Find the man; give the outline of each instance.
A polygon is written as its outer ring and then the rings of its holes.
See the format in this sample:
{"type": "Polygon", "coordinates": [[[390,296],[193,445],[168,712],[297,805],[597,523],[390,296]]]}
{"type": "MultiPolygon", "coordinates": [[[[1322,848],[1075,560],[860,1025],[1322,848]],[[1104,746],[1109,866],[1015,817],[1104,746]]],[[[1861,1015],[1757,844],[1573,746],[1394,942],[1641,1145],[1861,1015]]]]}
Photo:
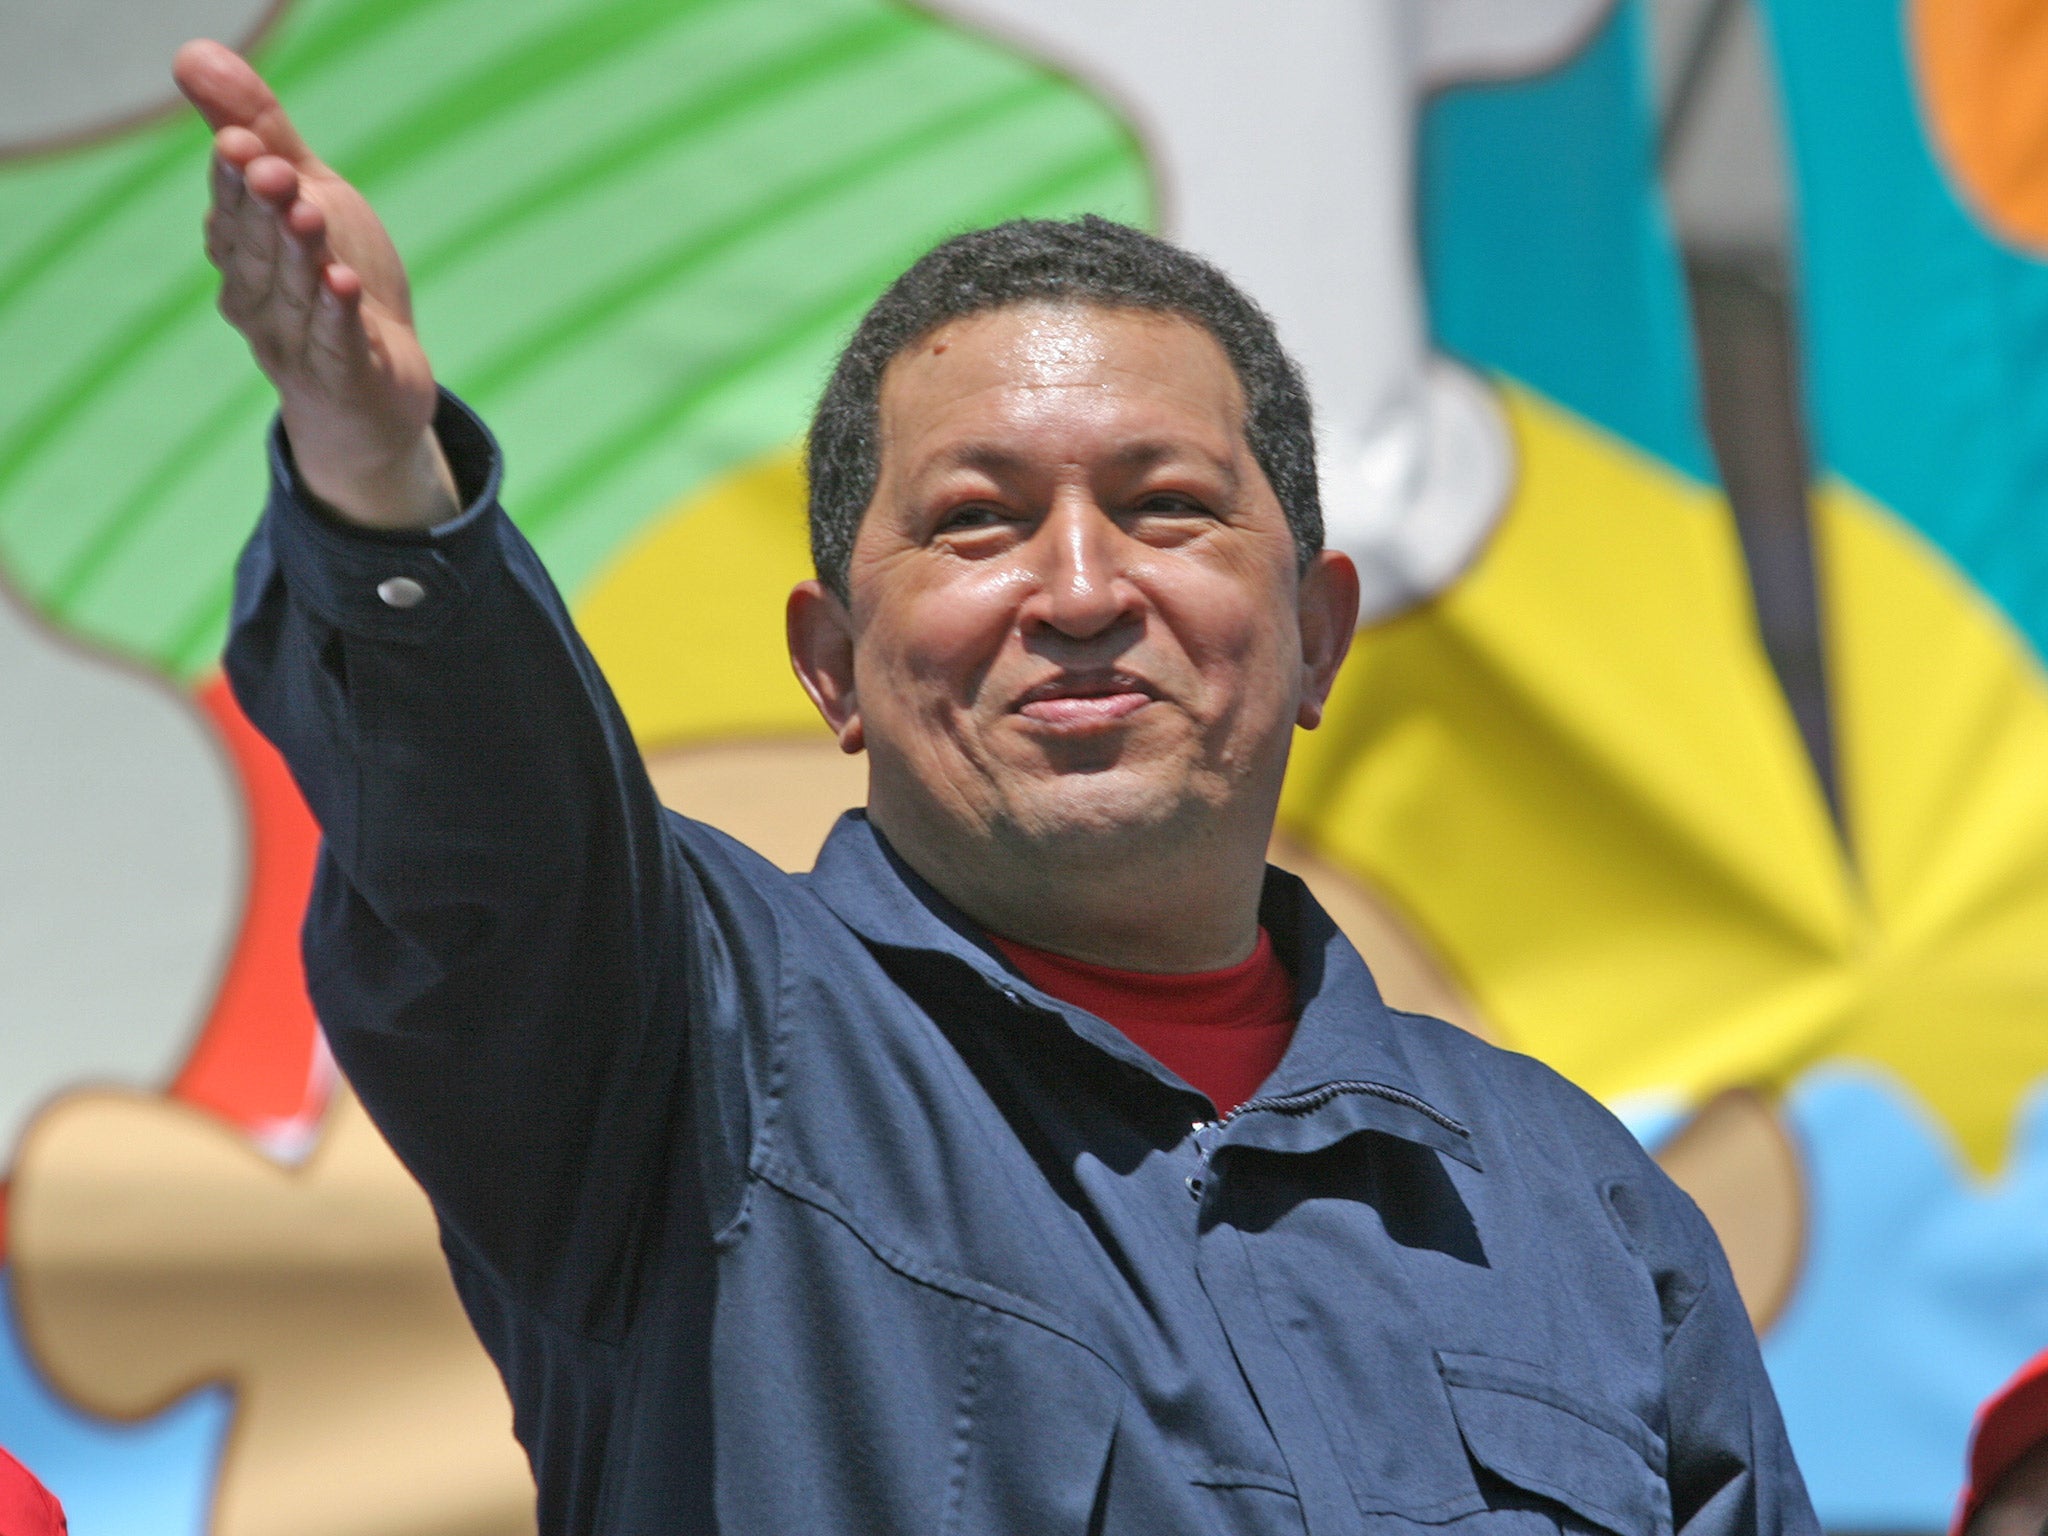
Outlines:
{"type": "Polygon", "coordinates": [[[723,836],[658,808],[624,724],[540,567],[496,504],[496,451],[479,423],[436,387],[412,330],[402,268],[369,209],[307,150],[254,72],[217,45],[189,46],[178,79],[218,131],[208,250],[223,272],[222,305],[280,391],[272,500],[244,558],[229,671],[245,707],[287,754],[327,836],[307,926],[308,977],[338,1058],[435,1205],[462,1298],[508,1382],[549,1531],[1343,1533],[1443,1526],[1646,1536],[1814,1529],[1742,1307],[1707,1225],[1604,1111],[1540,1066],[1382,1005],[1360,960],[1297,882],[1262,865],[1293,729],[1314,726],[1356,618],[1356,575],[1321,546],[1307,401],[1265,318],[1210,267],[1119,225],[1021,224],[961,237],[921,260],[871,311],[841,358],[810,435],[815,579],[788,602],[792,663],[843,747],[869,756],[868,807],[841,820],[809,877],[787,877],[723,836]]]}

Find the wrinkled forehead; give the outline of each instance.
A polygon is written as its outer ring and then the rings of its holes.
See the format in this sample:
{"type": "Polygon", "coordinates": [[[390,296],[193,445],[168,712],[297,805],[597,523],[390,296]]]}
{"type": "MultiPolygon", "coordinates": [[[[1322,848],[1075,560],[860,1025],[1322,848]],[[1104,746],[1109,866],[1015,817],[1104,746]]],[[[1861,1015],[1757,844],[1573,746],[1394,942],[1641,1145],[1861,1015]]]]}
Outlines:
{"type": "Polygon", "coordinates": [[[1238,377],[1222,347],[1204,326],[1175,312],[1034,301],[982,312],[943,323],[895,355],[884,372],[878,405],[885,475],[891,447],[909,452],[936,432],[1005,420],[1028,421],[1051,413],[1078,426],[1090,407],[1163,416],[1222,435],[1235,453],[1243,447],[1244,397],[1238,377]]]}

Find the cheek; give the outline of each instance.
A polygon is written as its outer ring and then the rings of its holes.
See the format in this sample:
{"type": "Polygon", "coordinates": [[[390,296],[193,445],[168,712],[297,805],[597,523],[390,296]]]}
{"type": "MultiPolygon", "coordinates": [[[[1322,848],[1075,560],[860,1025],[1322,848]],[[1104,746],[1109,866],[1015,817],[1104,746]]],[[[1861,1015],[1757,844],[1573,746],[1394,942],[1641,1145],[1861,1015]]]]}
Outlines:
{"type": "Polygon", "coordinates": [[[1218,686],[1235,691],[1270,693],[1283,682],[1290,691],[1299,666],[1299,637],[1287,596],[1261,589],[1248,591],[1244,584],[1229,579],[1184,584],[1161,609],[1195,669],[1218,686]]]}
{"type": "Polygon", "coordinates": [[[876,617],[864,628],[857,664],[882,686],[883,698],[867,700],[868,705],[906,706],[919,712],[944,705],[972,702],[1001,654],[1014,626],[1016,577],[993,572],[888,594],[875,608],[876,617]]]}

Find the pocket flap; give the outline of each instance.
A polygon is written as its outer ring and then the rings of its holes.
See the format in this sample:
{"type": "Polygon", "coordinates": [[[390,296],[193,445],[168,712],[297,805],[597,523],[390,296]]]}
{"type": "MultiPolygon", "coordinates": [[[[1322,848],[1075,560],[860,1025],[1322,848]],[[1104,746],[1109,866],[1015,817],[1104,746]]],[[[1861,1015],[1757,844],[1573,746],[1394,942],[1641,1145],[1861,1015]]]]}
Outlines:
{"type": "Polygon", "coordinates": [[[1439,1352],[1438,1360],[1462,1438],[1473,1460],[1498,1478],[1564,1506],[1615,1536],[1670,1536],[1671,1520],[1664,1445],[1642,1422],[1608,1404],[1568,1393],[1535,1367],[1491,1356],[1439,1352]]]}

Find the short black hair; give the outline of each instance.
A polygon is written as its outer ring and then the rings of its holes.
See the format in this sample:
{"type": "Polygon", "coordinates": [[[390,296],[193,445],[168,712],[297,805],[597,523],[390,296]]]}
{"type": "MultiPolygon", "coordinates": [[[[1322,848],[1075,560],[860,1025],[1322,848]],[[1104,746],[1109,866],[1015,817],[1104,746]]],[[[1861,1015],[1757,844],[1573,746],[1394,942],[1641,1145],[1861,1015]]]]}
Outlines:
{"type": "Polygon", "coordinates": [[[1171,243],[1124,224],[1087,214],[1076,220],[1019,219],[951,237],[914,263],[871,305],[842,352],[813,416],[807,442],[810,541],[817,576],[843,601],[849,600],[849,564],[858,529],[877,485],[880,467],[879,395],[889,362],[951,320],[1036,301],[1169,313],[1201,326],[1218,342],[1235,371],[1245,398],[1244,430],[1248,446],[1277,496],[1304,566],[1324,545],[1311,409],[1300,371],[1281,346],[1269,316],[1216,267],[1171,243]]]}

